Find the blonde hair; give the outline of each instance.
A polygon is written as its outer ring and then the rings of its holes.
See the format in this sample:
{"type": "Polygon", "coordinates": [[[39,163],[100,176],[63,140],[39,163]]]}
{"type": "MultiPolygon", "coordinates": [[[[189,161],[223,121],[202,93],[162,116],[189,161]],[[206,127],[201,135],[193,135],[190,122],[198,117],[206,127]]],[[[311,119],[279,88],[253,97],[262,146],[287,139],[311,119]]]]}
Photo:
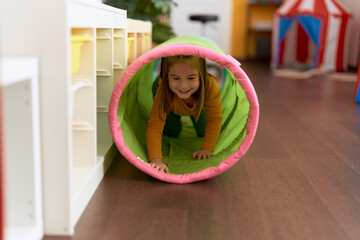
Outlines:
{"type": "Polygon", "coordinates": [[[199,57],[191,56],[178,55],[176,56],[165,57],[161,59],[160,75],[159,92],[161,101],[159,115],[160,118],[163,119],[163,113],[170,113],[170,105],[174,97],[174,93],[170,90],[169,83],[168,75],[170,67],[176,63],[185,62],[198,69],[200,83],[199,88],[192,96],[195,100],[195,104],[196,104],[194,108],[195,112],[194,116],[197,122],[199,117],[205,101],[208,88],[208,76],[206,63],[205,59],[199,57]]]}

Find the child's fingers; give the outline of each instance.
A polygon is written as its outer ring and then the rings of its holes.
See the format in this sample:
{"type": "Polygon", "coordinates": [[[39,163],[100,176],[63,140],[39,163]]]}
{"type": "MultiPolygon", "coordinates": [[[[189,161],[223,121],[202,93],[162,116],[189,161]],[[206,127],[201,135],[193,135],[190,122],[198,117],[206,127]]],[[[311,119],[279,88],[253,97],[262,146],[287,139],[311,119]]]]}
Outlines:
{"type": "Polygon", "coordinates": [[[156,169],[159,170],[159,165],[158,165],[155,163],[150,163],[150,167],[151,166],[156,169]]]}
{"type": "Polygon", "coordinates": [[[201,153],[198,151],[194,153],[193,153],[192,157],[195,158],[197,158],[199,161],[200,158],[198,157],[201,157],[201,153]]]}
{"type": "Polygon", "coordinates": [[[150,163],[149,165],[156,169],[157,170],[161,171],[166,173],[168,169],[167,165],[166,164],[162,164],[150,163]]]}
{"type": "Polygon", "coordinates": [[[198,160],[202,158],[201,157],[202,153],[199,151],[198,151],[193,154],[193,158],[197,158],[198,160]]]}
{"type": "Polygon", "coordinates": [[[169,168],[165,165],[161,167],[160,170],[161,171],[165,173],[166,173],[168,169],[169,168]]]}
{"type": "Polygon", "coordinates": [[[164,166],[164,167],[161,168],[161,171],[165,173],[167,172],[168,168],[164,166]]]}
{"type": "Polygon", "coordinates": [[[206,153],[199,153],[197,157],[198,160],[202,159],[206,159],[207,157],[206,158],[206,153]]]}
{"type": "Polygon", "coordinates": [[[203,159],[209,158],[213,156],[213,155],[212,153],[208,153],[204,152],[206,153],[199,151],[195,152],[192,156],[192,158],[197,158],[198,160],[203,159]]]}

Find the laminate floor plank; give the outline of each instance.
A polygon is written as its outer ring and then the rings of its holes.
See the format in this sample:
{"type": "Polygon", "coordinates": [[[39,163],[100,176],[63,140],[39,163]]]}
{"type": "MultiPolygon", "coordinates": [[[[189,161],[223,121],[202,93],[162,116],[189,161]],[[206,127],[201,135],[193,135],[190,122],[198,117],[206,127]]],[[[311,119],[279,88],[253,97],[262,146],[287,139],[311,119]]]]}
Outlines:
{"type": "MultiPolygon", "coordinates": [[[[302,116],[298,122],[299,128],[305,128],[307,125],[307,129],[311,130],[313,134],[317,136],[330,148],[344,161],[356,171],[360,174],[360,161],[358,161],[360,154],[360,146],[359,148],[360,136],[356,131],[357,126],[360,127],[359,123],[355,121],[345,123],[341,119],[337,119],[333,120],[328,118],[324,119],[316,118],[312,116],[302,116]]],[[[295,111],[292,115],[296,115],[295,111]]]]}
{"type": "Polygon", "coordinates": [[[293,156],[291,160],[298,165],[321,198],[325,206],[327,206],[336,218],[352,239],[357,239],[360,235],[359,221],[360,215],[360,208],[357,198],[360,192],[359,180],[360,178],[358,174],[344,162],[341,158],[325,145],[322,146],[321,141],[317,142],[318,143],[311,142],[307,144],[301,144],[302,148],[299,148],[298,144],[291,143],[289,142],[285,145],[288,150],[292,152],[293,156]]]}
{"type": "Polygon", "coordinates": [[[294,164],[286,159],[273,159],[265,158],[263,159],[246,159],[246,162],[249,174],[252,178],[252,189],[255,194],[256,204],[261,212],[261,216],[265,225],[264,232],[267,239],[328,239],[349,239],[343,230],[339,225],[336,219],[327,208],[300,169],[294,164]]]}
{"type": "MultiPolygon", "coordinates": [[[[279,107],[279,111],[275,119],[282,118],[281,115],[285,115],[286,121],[279,123],[274,122],[274,126],[278,129],[278,133],[286,140],[283,144],[292,157],[289,159],[300,167],[325,204],[333,214],[341,223],[345,223],[343,227],[351,239],[356,239],[360,234],[359,222],[360,214],[360,207],[357,199],[360,193],[359,174],[339,155],[331,148],[324,143],[324,139],[317,136],[316,131],[310,131],[312,126],[304,124],[304,121],[297,121],[297,116],[285,108],[279,107]]],[[[353,154],[351,160],[358,159],[353,154]]]]}

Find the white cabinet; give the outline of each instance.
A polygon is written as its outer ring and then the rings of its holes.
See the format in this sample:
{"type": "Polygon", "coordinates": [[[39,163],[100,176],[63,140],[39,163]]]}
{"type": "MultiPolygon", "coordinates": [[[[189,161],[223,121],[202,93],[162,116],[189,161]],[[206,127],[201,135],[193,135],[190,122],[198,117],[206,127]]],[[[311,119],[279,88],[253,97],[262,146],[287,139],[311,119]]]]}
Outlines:
{"type": "Polygon", "coordinates": [[[69,86],[69,90],[72,100],[69,105],[70,111],[71,132],[70,147],[72,154],[70,164],[71,180],[69,188],[71,189],[69,201],[70,219],[70,226],[65,233],[71,234],[75,225],[107,169],[118,152],[113,142],[108,123],[108,108],[111,96],[115,83],[123,72],[127,64],[126,53],[126,12],[97,3],[91,4],[79,1],[70,3],[68,28],[71,32],[67,42],[70,44],[71,54],[67,63],[71,68],[71,80],[69,86]],[[82,39],[78,45],[78,38],[82,39]],[[88,19],[84,23],[83,19],[88,19]]]}
{"type": "Polygon", "coordinates": [[[31,58],[6,58],[0,60],[0,78],[2,94],[2,111],[1,115],[4,125],[2,126],[4,131],[3,137],[4,143],[3,149],[4,153],[4,188],[5,232],[5,239],[9,240],[28,239],[40,239],[43,233],[41,187],[40,129],[39,112],[38,79],[38,63],[37,59],[31,58]]]}

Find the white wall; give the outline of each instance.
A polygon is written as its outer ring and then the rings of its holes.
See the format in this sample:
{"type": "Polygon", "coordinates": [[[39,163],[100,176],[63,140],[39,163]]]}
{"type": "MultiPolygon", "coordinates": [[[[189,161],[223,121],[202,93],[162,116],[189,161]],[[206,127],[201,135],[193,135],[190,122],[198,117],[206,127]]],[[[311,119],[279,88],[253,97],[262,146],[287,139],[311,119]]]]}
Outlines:
{"type": "Polygon", "coordinates": [[[189,15],[194,14],[217,14],[219,18],[217,22],[213,22],[206,24],[206,36],[217,43],[220,47],[226,54],[230,53],[231,39],[232,35],[231,31],[232,19],[232,0],[176,0],[178,7],[172,7],[171,11],[171,16],[170,23],[173,28],[175,33],[179,36],[192,34],[201,35],[202,33],[202,24],[199,22],[189,21],[189,15]]]}

